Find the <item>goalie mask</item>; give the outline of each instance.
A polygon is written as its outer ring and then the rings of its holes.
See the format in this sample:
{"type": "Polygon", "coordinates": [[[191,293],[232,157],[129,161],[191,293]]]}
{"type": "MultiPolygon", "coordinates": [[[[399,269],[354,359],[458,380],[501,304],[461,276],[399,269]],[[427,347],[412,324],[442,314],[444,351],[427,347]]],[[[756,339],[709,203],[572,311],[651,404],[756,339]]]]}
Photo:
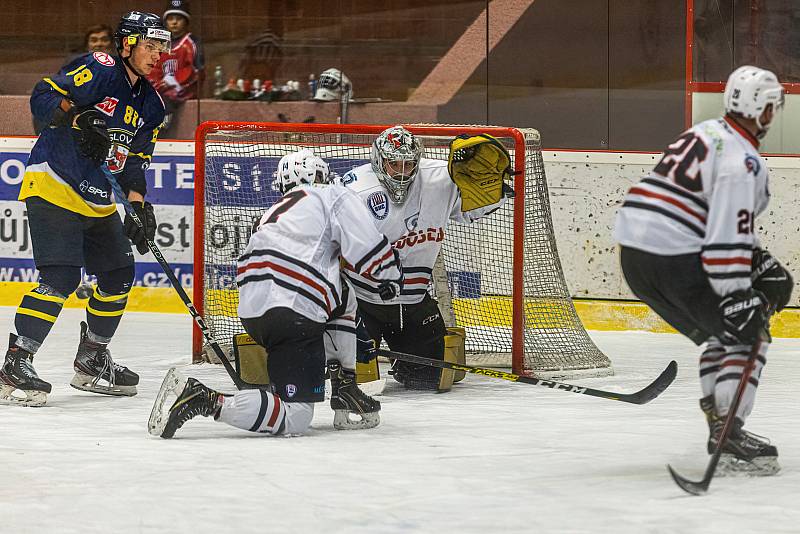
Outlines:
{"type": "Polygon", "coordinates": [[[302,184],[326,184],[329,180],[329,167],[326,162],[314,154],[312,150],[306,148],[286,155],[282,157],[278,164],[278,169],[276,173],[276,181],[279,190],[283,195],[293,188],[302,184]]]}
{"type": "Polygon", "coordinates": [[[327,101],[335,101],[340,100],[343,96],[346,101],[352,99],[352,85],[348,77],[341,71],[335,68],[331,68],[326,70],[321,74],[317,83],[317,88],[314,95],[314,100],[327,101]]]}
{"type": "Polygon", "coordinates": [[[381,133],[372,144],[371,151],[371,165],[379,180],[385,187],[389,193],[390,200],[396,204],[402,204],[405,200],[409,188],[417,175],[419,164],[424,152],[424,148],[420,140],[402,126],[394,126],[381,133]]]}
{"type": "Polygon", "coordinates": [[[732,113],[748,119],[754,119],[759,130],[757,137],[762,138],[768,131],[770,124],[761,125],[761,115],[770,103],[773,107],[773,112],[775,116],[784,105],[784,90],[773,72],[752,66],[742,66],[734,71],[730,76],[726,85],[723,98],[726,113],[732,113]]]}

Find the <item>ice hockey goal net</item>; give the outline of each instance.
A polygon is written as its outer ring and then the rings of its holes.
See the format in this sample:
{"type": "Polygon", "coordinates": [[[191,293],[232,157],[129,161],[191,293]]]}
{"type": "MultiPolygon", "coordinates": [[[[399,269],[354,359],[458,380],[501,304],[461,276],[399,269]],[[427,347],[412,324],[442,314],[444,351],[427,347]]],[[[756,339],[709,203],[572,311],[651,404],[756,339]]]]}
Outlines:
{"type": "MultiPolygon", "coordinates": [[[[412,125],[407,127],[424,142],[426,158],[447,159],[449,141],[458,134],[488,133],[499,139],[512,155],[516,196],[495,213],[472,225],[449,223],[431,289],[439,299],[446,322],[466,329],[469,364],[511,366],[514,372],[544,377],[597,376],[613,374],[609,359],[594,345],[578,318],[564,279],[556,247],[538,131],[531,129],[429,125],[412,125]]],[[[247,244],[253,220],[280,197],[272,182],[279,158],[302,147],[310,147],[328,162],[332,171],[341,176],[355,166],[368,162],[372,140],[388,126],[374,125],[205,122],[196,130],[194,278],[194,304],[206,320],[218,343],[229,346],[233,335],[243,330],[237,316],[238,295],[235,280],[236,260],[247,244]]],[[[204,359],[203,335],[195,330],[193,348],[194,360],[204,359]]],[[[395,244],[426,238],[422,233],[411,231],[395,244]]]]}

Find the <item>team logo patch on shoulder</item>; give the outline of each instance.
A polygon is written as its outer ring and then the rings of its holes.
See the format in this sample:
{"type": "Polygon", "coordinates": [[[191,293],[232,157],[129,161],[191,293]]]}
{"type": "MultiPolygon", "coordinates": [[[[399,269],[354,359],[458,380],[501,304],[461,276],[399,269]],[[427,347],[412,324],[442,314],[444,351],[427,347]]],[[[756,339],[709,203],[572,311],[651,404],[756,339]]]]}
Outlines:
{"type": "Polygon", "coordinates": [[[297,391],[297,387],[293,384],[287,384],[286,387],[286,391],[287,397],[291,398],[295,396],[297,391]]]}
{"type": "Polygon", "coordinates": [[[380,220],[385,220],[389,213],[389,201],[387,195],[383,192],[373,192],[367,199],[367,205],[374,217],[380,220]]]}
{"type": "Polygon", "coordinates": [[[96,61],[101,64],[108,67],[113,66],[115,63],[113,57],[106,53],[102,52],[93,52],[93,56],[96,61]]]}
{"type": "Polygon", "coordinates": [[[760,170],[760,164],[757,158],[753,157],[755,156],[747,155],[744,162],[746,168],[748,172],[752,173],[753,175],[757,175],[760,170]]]}

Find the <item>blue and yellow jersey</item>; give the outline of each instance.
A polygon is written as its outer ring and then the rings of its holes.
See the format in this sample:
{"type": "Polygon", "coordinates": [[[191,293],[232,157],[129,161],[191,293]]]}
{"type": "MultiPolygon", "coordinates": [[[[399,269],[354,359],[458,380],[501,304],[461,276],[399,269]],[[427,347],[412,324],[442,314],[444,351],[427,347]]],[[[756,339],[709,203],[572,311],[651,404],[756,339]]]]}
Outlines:
{"type": "MultiPolygon", "coordinates": [[[[54,76],[41,80],[34,88],[30,102],[32,112],[36,118],[49,124],[63,98],[70,100],[80,111],[93,107],[105,116],[112,144],[107,161],[109,168],[123,188],[146,194],[145,170],[150,164],[159,128],[163,121],[165,113],[163,102],[147,80],[140,78],[132,87],[121,59],[99,52],[80,56],[65,66],[54,76]]],[[[79,131],[75,126],[47,127],[41,133],[30,154],[18,198],[39,197],[51,203],[80,214],[93,217],[107,216],[116,210],[111,200],[111,189],[100,167],[79,153],[78,144],[79,131]]]]}

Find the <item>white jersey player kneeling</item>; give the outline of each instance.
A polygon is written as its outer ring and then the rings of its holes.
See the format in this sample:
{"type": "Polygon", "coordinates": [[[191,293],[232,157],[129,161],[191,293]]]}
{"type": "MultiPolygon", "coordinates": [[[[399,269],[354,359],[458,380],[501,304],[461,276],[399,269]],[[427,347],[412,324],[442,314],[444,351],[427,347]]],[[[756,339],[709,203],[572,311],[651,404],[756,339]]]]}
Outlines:
{"type": "Polygon", "coordinates": [[[784,90],[772,72],[746,65],[731,73],[724,94],[725,116],[701,122],[683,133],[666,151],[652,172],[629,190],[616,220],[615,239],[621,246],[621,266],[630,289],[666,321],[698,345],[706,344],[698,366],[703,396],[699,403],[709,422],[708,453],[714,453],[751,353],[758,347],[755,365],[736,411],[731,434],[723,444],[718,473],[774,474],[779,470],[776,447],[767,440],[743,430],[744,421],[752,410],[770,339],[768,318],[788,305],[793,287],[792,277],[761,245],[755,232],[754,218],[765,210],[769,201],[767,165],[758,152],[759,144],[784,102],[784,90]]]}
{"type": "Polygon", "coordinates": [[[307,148],[283,157],[278,164],[277,178],[282,197],[261,217],[237,266],[237,282],[239,289],[239,315],[247,333],[268,351],[267,367],[270,383],[268,387],[238,391],[233,395],[224,395],[191,378],[183,384],[166,379],[151,417],[150,432],[169,439],[188,420],[198,415],[211,416],[216,420],[245,430],[272,435],[296,435],[304,433],[311,425],[315,403],[325,400],[326,361],[332,385],[331,406],[335,410],[334,428],[339,429],[373,428],[379,424],[380,403],[363,393],[356,384],[355,296],[341,272],[340,258],[379,284],[381,299],[390,300],[399,295],[403,282],[402,269],[397,255],[386,238],[372,224],[363,224],[369,217],[367,210],[356,195],[340,185],[314,185],[328,182],[328,165],[307,148]],[[167,413],[161,413],[167,389],[184,388],[167,413]]]}

